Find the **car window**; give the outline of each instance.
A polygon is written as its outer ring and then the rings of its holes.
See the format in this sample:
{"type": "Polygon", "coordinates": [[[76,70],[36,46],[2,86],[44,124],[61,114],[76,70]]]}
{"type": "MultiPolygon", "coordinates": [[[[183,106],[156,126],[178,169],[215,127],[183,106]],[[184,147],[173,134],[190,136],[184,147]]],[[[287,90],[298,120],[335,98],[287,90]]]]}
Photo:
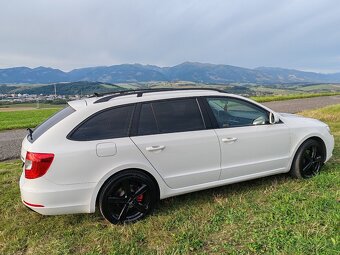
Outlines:
{"type": "Polygon", "coordinates": [[[98,113],[91,117],[78,127],[70,136],[71,140],[83,141],[96,140],[117,138],[124,137],[128,136],[132,113],[135,105],[128,105],[103,111],[103,112],[98,113]]]}
{"type": "Polygon", "coordinates": [[[269,116],[267,111],[253,104],[247,102],[243,100],[231,98],[223,98],[219,97],[217,98],[207,98],[208,103],[210,106],[218,124],[219,128],[235,127],[257,125],[263,125],[269,123],[269,116]]]}
{"type": "Polygon", "coordinates": [[[27,139],[32,143],[36,140],[43,134],[48,130],[59,122],[64,119],[75,111],[72,107],[69,106],[61,110],[52,116],[44,122],[35,128],[32,134],[32,136],[27,136],[27,139]]]}
{"type": "Polygon", "coordinates": [[[151,103],[146,103],[141,106],[141,109],[139,119],[138,131],[138,135],[147,135],[156,134],[159,132],[158,129],[155,117],[154,116],[154,115],[151,103]]]}
{"type": "Polygon", "coordinates": [[[190,99],[180,99],[161,101],[152,103],[152,107],[156,120],[159,132],[162,133],[181,132],[199,130],[205,129],[205,127],[199,107],[196,99],[190,99]]]}

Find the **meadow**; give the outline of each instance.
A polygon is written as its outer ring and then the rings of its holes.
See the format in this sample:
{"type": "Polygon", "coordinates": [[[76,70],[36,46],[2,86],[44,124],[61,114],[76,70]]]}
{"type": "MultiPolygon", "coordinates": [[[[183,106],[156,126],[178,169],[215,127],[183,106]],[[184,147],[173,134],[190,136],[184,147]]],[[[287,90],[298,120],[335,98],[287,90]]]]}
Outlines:
{"type": "Polygon", "coordinates": [[[280,101],[295,99],[311,98],[325,96],[331,96],[340,95],[340,92],[324,92],[320,93],[304,93],[294,94],[296,93],[280,95],[264,96],[259,96],[249,97],[252,99],[256,101],[261,103],[261,102],[280,101]]]}
{"type": "Polygon", "coordinates": [[[24,128],[31,128],[35,127],[44,121],[49,117],[61,109],[60,107],[56,108],[49,108],[29,110],[22,110],[19,106],[13,110],[8,111],[6,107],[6,111],[0,111],[0,131],[3,130],[15,129],[24,128]]]}
{"type": "Polygon", "coordinates": [[[0,162],[0,254],[328,254],[326,255],[339,254],[340,248],[340,190],[340,104],[320,109],[301,113],[302,115],[317,118],[328,123],[336,139],[333,157],[324,167],[322,172],[311,180],[296,180],[284,174],[197,192],[160,201],[154,213],[141,222],[128,225],[111,225],[100,217],[99,213],[92,214],[51,216],[43,216],[31,211],[21,203],[18,182],[21,171],[21,162],[17,160],[0,162]]]}

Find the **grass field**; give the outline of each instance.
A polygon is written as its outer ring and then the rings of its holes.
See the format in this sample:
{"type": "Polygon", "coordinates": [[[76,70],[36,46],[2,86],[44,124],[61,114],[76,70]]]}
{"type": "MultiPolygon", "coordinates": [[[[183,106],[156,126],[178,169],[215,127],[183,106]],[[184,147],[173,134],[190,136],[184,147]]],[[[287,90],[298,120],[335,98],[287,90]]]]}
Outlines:
{"type": "Polygon", "coordinates": [[[340,92],[327,92],[323,93],[309,93],[291,94],[283,95],[265,96],[260,96],[250,97],[254,100],[258,102],[263,102],[278,101],[295,99],[308,98],[318,97],[323,96],[329,96],[340,95],[340,92]]]}
{"type": "Polygon", "coordinates": [[[316,84],[318,85],[313,85],[301,87],[299,87],[299,89],[306,92],[311,91],[317,91],[315,90],[324,91],[326,90],[329,91],[331,90],[339,92],[340,90],[340,84],[316,84]]]}
{"type": "Polygon", "coordinates": [[[45,120],[49,117],[56,112],[60,110],[60,108],[52,108],[48,109],[25,110],[14,111],[10,111],[2,112],[0,110],[0,131],[3,130],[23,128],[28,128],[28,127],[32,128],[35,127],[45,120]]]}
{"type": "Polygon", "coordinates": [[[39,109],[54,108],[58,108],[65,107],[65,105],[49,104],[45,103],[41,103],[38,105],[35,103],[23,103],[17,104],[13,103],[15,104],[4,104],[0,105],[0,111],[6,110],[6,109],[10,108],[14,108],[20,110],[20,108],[25,108],[39,109]],[[37,107],[38,106],[40,107],[37,107]]]}
{"type": "Polygon", "coordinates": [[[110,225],[102,219],[98,213],[89,215],[42,216],[28,209],[21,204],[18,183],[21,165],[20,161],[9,161],[0,163],[0,254],[223,254],[339,254],[340,248],[339,224],[340,220],[340,174],[340,104],[313,111],[305,111],[303,115],[317,118],[329,124],[336,139],[336,146],[333,158],[325,166],[321,174],[311,180],[295,180],[286,175],[274,176],[185,195],[161,201],[153,215],[136,224],[121,226],[110,225]]]}

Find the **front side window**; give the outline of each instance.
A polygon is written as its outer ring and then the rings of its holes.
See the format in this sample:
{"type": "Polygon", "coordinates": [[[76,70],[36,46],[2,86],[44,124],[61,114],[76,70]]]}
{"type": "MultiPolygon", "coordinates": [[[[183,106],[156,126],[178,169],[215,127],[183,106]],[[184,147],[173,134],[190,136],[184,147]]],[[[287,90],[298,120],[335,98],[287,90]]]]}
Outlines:
{"type": "Polygon", "coordinates": [[[216,98],[207,98],[208,103],[215,117],[218,124],[219,128],[238,127],[242,126],[263,125],[269,123],[268,112],[265,110],[255,105],[250,103],[243,100],[232,98],[226,98],[218,97],[216,98]]]}
{"type": "Polygon", "coordinates": [[[149,103],[142,106],[139,123],[138,133],[141,135],[145,134],[164,133],[182,132],[200,130],[205,129],[204,122],[196,99],[190,98],[188,99],[178,99],[161,101],[149,103]]]}
{"type": "Polygon", "coordinates": [[[103,112],[98,113],[91,117],[82,124],[74,131],[70,134],[70,140],[83,141],[98,140],[124,137],[128,136],[131,120],[132,112],[133,114],[134,105],[128,105],[103,111],[103,112]]]}

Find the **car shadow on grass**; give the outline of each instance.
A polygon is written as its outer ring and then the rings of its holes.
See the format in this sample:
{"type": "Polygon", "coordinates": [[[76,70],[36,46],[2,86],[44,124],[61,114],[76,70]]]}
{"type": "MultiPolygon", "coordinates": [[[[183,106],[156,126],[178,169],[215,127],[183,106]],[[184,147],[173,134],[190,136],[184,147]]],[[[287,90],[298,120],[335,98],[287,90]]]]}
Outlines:
{"type": "Polygon", "coordinates": [[[280,174],[251,180],[207,189],[173,197],[168,198],[160,201],[157,205],[155,212],[160,215],[164,214],[168,214],[169,210],[173,211],[184,206],[193,206],[199,203],[206,203],[214,201],[216,198],[220,197],[225,198],[233,196],[243,196],[251,192],[255,193],[259,191],[262,191],[270,186],[277,185],[281,185],[287,183],[287,181],[295,181],[287,174],[280,174]]]}

